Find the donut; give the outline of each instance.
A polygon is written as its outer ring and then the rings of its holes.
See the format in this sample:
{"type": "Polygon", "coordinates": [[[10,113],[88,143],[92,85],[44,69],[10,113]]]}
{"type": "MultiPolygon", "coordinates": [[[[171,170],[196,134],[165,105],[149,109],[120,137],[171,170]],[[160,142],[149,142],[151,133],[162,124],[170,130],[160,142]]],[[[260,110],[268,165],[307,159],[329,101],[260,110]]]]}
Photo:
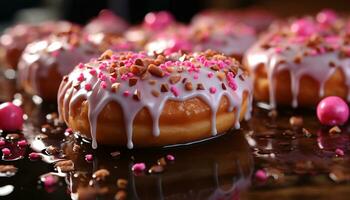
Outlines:
{"type": "Polygon", "coordinates": [[[34,41],[45,37],[52,33],[59,32],[64,32],[77,31],[81,28],[79,26],[65,21],[61,21],[57,22],[43,22],[39,24],[19,24],[9,28],[5,30],[3,35],[0,38],[0,59],[4,66],[11,68],[16,69],[18,62],[23,51],[28,44],[34,41]]]}
{"type": "Polygon", "coordinates": [[[60,118],[75,132],[86,138],[91,139],[93,148],[97,148],[97,144],[133,147],[150,147],[180,144],[198,141],[222,134],[232,128],[239,128],[241,119],[250,117],[251,105],[251,94],[252,85],[248,74],[241,68],[239,63],[234,59],[212,51],[190,54],[177,53],[169,55],[148,55],[144,52],[118,52],[106,51],[95,61],[78,66],[68,75],[63,78],[58,93],[58,109],[60,118]]]}
{"type": "Polygon", "coordinates": [[[160,32],[167,31],[168,29],[175,30],[177,30],[176,29],[178,25],[183,26],[183,25],[178,23],[175,19],[172,14],[166,11],[160,11],[158,12],[151,12],[146,14],[143,21],[144,22],[139,25],[133,26],[128,29],[125,33],[124,36],[127,40],[138,44],[144,46],[149,40],[160,32]]]}
{"type": "Polygon", "coordinates": [[[350,101],[350,95],[349,91],[350,85],[350,62],[350,23],[346,18],[338,16],[336,13],[330,10],[326,10],[319,13],[315,16],[308,16],[283,22],[275,25],[258,41],[247,52],[244,59],[244,64],[251,72],[254,84],[254,96],[257,101],[269,102],[272,108],[278,105],[292,105],[292,107],[304,107],[308,106],[315,107],[321,98],[328,96],[338,96],[350,101]]]}
{"type": "Polygon", "coordinates": [[[175,29],[168,29],[157,34],[151,39],[149,41],[144,47],[145,51],[149,53],[149,54],[156,53],[156,54],[163,53],[167,55],[168,54],[174,53],[180,51],[189,52],[193,51],[194,45],[192,39],[188,36],[190,36],[190,31],[188,27],[186,26],[182,26],[178,25],[175,29]]]}
{"type": "Polygon", "coordinates": [[[124,31],[128,28],[128,24],[125,20],[120,17],[116,15],[111,11],[107,10],[102,10],[97,17],[93,19],[88,23],[86,25],[83,30],[85,33],[92,34],[101,33],[118,35],[122,35],[124,31]]]}
{"type": "Polygon", "coordinates": [[[103,52],[109,49],[110,49],[114,51],[138,51],[142,49],[142,46],[134,42],[128,40],[124,37],[116,35],[103,33],[98,33],[94,34],[89,34],[85,36],[87,40],[88,41],[94,44],[98,47],[101,52],[103,52]]]}
{"type": "Polygon", "coordinates": [[[37,95],[46,101],[55,101],[57,98],[57,93],[62,77],[70,72],[75,66],[81,62],[87,62],[92,58],[100,54],[95,45],[81,40],[81,35],[77,33],[62,33],[51,35],[48,37],[38,41],[28,44],[21,57],[18,66],[18,86],[30,95],[37,95]]]}
{"type": "Polygon", "coordinates": [[[256,33],[253,28],[243,24],[239,23],[222,20],[218,20],[215,24],[208,24],[203,26],[199,25],[193,24],[191,28],[192,30],[192,37],[195,44],[194,51],[204,51],[210,49],[224,53],[226,55],[231,56],[235,58],[240,62],[246,50],[252,45],[253,45],[257,38],[256,33]]]}

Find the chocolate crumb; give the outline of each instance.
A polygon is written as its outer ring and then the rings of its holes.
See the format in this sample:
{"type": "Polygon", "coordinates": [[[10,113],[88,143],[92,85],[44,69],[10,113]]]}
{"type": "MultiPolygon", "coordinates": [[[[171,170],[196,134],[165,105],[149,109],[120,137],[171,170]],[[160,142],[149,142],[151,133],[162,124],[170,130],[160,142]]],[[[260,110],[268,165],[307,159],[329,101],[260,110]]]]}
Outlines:
{"type": "Polygon", "coordinates": [[[164,171],[164,167],[161,165],[154,165],[147,171],[151,174],[162,173],[164,171]]]}
{"type": "Polygon", "coordinates": [[[121,153],[118,151],[113,151],[115,152],[111,152],[110,154],[112,157],[116,157],[120,156],[121,153]]]}
{"type": "Polygon", "coordinates": [[[126,189],[127,187],[128,181],[125,179],[123,179],[119,178],[116,183],[117,187],[120,189],[126,189]]]}
{"type": "Polygon", "coordinates": [[[329,133],[332,134],[341,133],[341,129],[337,126],[332,127],[330,130],[329,128],[329,133]]]}
{"type": "Polygon", "coordinates": [[[226,75],[224,72],[217,72],[217,76],[220,81],[223,81],[225,79],[226,75]]]}
{"type": "Polygon", "coordinates": [[[136,89],[133,94],[133,99],[139,101],[141,100],[141,95],[140,91],[136,89]]]}
{"type": "Polygon", "coordinates": [[[227,89],[225,84],[223,82],[221,85],[223,90],[226,90],[227,89]]]}
{"type": "Polygon", "coordinates": [[[185,89],[188,91],[192,91],[193,89],[192,83],[190,82],[186,82],[185,85],[185,89]]]}
{"type": "Polygon", "coordinates": [[[278,115],[278,114],[277,110],[273,109],[274,110],[269,111],[268,116],[272,118],[276,118],[278,115]]]}
{"type": "Polygon", "coordinates": [[[299,127],[303,125],[303,118],[301,117],[292,116],[289,121],[289,122],[291,125],[292,126],[299,127]]]}
{"type": "Polygon", "coordinates": [[[169,78],[169,82],[172,84],[176,84],[177,83],[181,80],[181,76],[179,75],[174,75],[169,78]]]}
{"type": "Polygon", "coordinates": [[[129,86],[131,87],[137,84],[138,78],[133,77],[129,79],[129,86]]]}
{"type": "Polygon", "coordinates": [[[331,67],[335,67],[336,66],[335,62],[331,61],[329,63],[330,68],[331,67]]]}
{"type": "Polygon", "coordinates": [[[138,58],[138,59],[135,60],[134,64],[140,66],[144,66],[144,64],[142,60],[138,58]]]}
{"type": "Polygon", "coordinates": [[[151,92],[153,96],[158,97],[159,97],[160,93],[158,91],[154,90],[151,91],[151,92]]]}
{"type": "Polygon", "coordinates": [[[167,163],[164,157],[163,157],[159,159],[158,158],[157,164],[163,166],[167,165],[167,163]]]}
{"type": "Polygon", "coordinates": [[[79,152],[81,148],[81,146],[76,144],[74,144],[73,147],[73,151],[75,152],[79,152]]]}
{"type": "Polygon", "coordinates": [[[117,192],[114,197],[114,200],[126,200],[127,199],[127,195],[125,191],[121,190],[117,192]]]}
{"type": "Polygon", "coordinates": [[[183,84],[185,84],[187,80],[187,78],[184,78],[182,81],[183,84]]]}
{"type": "Polygon", "coordinates": [[[155,85],[157,81],[157,80],[152,79],[147,82],[151,85],[155,85]]]}
{"type": "Polygon", "coordinates": [[[297,56],[294,58],[294,62],[297,64],[300,64],[302,60],[302,57],[301,56],[297,56]]]}
{"type": "Polygon", "coordinates": [[[166,84],[161,84],[161,92],[168,92],[169,91],[169,87],[168,84],[164,83],[166,84]]]}
{"type": "Polygon", "coordinates": [[[0,173],[5,174],[9,174],[7,175],[14,174],[16,173],[18,169],[13,165],[0,165],[0,173]]]}
{"type": "Polygon", "coordinates": [[[74,164],[72,160],[66,160],[62,161],[58,161],[55,165],[54,167],[57,171],[62,172],[69,172],[74,171],[75,167],[74,169],[74,164]]]}
{"type": "Polygon", "coordinates": [[[197,86],[197,90],[204,90],[205,89],[203,85],[204,84],[198,83],[197,86]]]}
{"type": "Polygon", "coordinates": [[[119,90],[120,84],[121,83],[113,83],[111,87],[111,91],[113,92],[117,92],[119,90]]]}
{"type": "Polygon", "coordinates": [[[108,170],[104,169],[100,169],[96,171],[95,171],[92,176],[92,178],[98,181],[104,181],[106,178],[107,177],[111,174],[110,173],[108,170]]]}
{"type": "Polygon", "coordinates": [[[46,153],[50,155],[55,155],[61,152],[59,150],[57,147],[51,145],[46,148],[46,153]]]}
{"type": "Polygon", "coordinates": [[[308,138],[312,137],[312,133],[305,128],[302,128],[303,135],[308,138]]]}

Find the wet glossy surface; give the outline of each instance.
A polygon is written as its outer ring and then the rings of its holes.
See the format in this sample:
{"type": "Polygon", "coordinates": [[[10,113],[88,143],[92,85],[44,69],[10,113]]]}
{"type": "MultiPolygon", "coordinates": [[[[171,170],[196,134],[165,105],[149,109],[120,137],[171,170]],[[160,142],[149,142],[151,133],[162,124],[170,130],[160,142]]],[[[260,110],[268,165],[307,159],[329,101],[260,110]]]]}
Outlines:
{"type": "Polygon", "coordinates": [[[113,199],[117,193],[121,196],[126,194],[129,199],[268,199],[347,199],[350,194],[350,128],[349,123],[341,128],[341,133],[329,133],[329,128],[320,126],[314,110],[302,110],[294,111],[287,109],[280,109],[277,116],[272,117],[270,112],[255,105],[253,119],[246,123],[242,123],[242,129],[212,140],[187,146],[158,149],[147,149],[131,150],[108,147],[99,147],[97,151],[92,151],[91,144],[85,143],[76,135],[65,133],[65,128],[51,115],[46,115],[56,111],[56,106],[52,104],[45,104],[35,105],[31,99],[14,93],[14,81],[9,81],[0,76],[0,101],[11,100],[16,96],[16,103],[24,102],[22,106],[28,116],[23,133],[2,133],[0,140],[4,140],[5,144],[0,147],[10,149],[11,153],[10,157],[2,157],[0,165],[13,165],[19,169],[13,173],[4,173],[0,167],[0,181],[0,198],[9,199],[113,199]],[[74,164],[74,171],[67,173],[58,173],[53,165],[57,161],[71,159],[74,164]],[[146,165],[146,171],[138,174],[131,171],[132,165],[143,161],[146,165]],[[147,172],[160,158],[164,172],[152,174],[147,172]],[[289,121],[291,116],[302,116],[304,122],[302,126],[292,127],[289,121]],[[257,181],[255,174],[256,170],[263,170],[269,178],[265,181],[257,181]],[[109,171],[109,176],[92,178],[94,172],[100,169],[105,169],[109,171]],[[40,159],[28,159],[28,153],[39,152],[40,159]],[[25,138],[30,146],[20,147],[16,143],[25,138]],[[124,178],[128,183],[126,189],[116,183],[124,178]],[[93,159],[90,163],[84,159],[86,154],[92,154],[93,159]],[[170,161],[165,158],[169,154],[174,155],[176,160],[170,161]]]}

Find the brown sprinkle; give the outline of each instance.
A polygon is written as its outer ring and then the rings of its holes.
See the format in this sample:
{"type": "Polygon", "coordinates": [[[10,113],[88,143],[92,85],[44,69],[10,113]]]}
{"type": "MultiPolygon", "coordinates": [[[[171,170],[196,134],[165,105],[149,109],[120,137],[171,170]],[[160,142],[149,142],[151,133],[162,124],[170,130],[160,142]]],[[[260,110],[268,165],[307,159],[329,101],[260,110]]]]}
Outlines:
{"type": "Polygon", "coordinates": [[[46,148],[46,152],[50,155],[55,155],[59,153],[60,152],[58,148],[51,145],[46,148]]]}
{"type": "Polygon", "coordinates": [[[155,85],[157,82],[157,80],[152,79],[147,82],[151,85],[155,85]]]}
{"type": "Polygon", "coordinates": [[[12,174],[17,172],[18,169],[13,165],[0,165],[0,173],[12,174]]]}
{"type": "Polygon", "coordinates": [[[164,171],[164,167],[161,165],[154,165],[147,171],[151,174],[162,173],[164,171]]]}
{"type": "Polygon", "coordinates": [[[135,90],[135,92],[133,94],[133,99],[139,101],[140,101],[141,97],[141,94],[139,90],[135,90]]]}
{"type": "Polygon", "coordinates": [[[110,59],[113,54],[113,51],[108,49],[109,50],[107,50],[100,56],[98,60],[110,59]]]}
{"type": "Polygon", "coordinates": [[[225,84],[223,82],[222,85],[221,85],[223,90],[226,90],[227,89],[225,84]]]}
{"type": "Polygon", "coordinates": [[[164,157],[163,157],[159,159],[158,158],[157,164],[163,166],[167,165],[167,163],[164,157]]]}
{"type": "Polygon", "coordinates": [[[299,127],[303,125],[303,118],[301,117],[292,116],[289,121],[292,126],[294,126],[299,127]]]}
{"type": "Polygon", "coordinates": [[[330,67],[335,67],[337,65],[332,61],[330,61],[329,64],[330,67]]]}
{"type": "Polygon", "coordinates": [[[134,74],[137,75],[141,74],[145,71],[145,67],[137,65],[133,65],[130,67],[130,71],[134,74]]]}
{"type": "Polygon", "coordinates": [[[187,80],[187,78],[184,78],[182,81],[183,84],[185,84],[187,80]]]}
{"type": "Polygon", "coordinates": [[[192,83],[190,82],[186,82],[185,85],[185,89],[188,91],[192,91],[193,89],[192,83]]]}
{"type": "Polygon", "coordinates": [[[79,152],[81,148],[81,146],[77,144],[74,144],[73,147],[73,151],[75,152],[79,152]]]}
{"type": "Polygon", "coordinates": [[[160,93],[158,91],[154,90],[151,91],[151,92],[153,96],[158,97],[159,97],[160,93]]]}
{"type": "Polygon", "coordinates": [[[153,75],[159,77],[163,77],[165,74],[164,73],[160,68],[153,64],[150,64],[148,67],[148,71],[153,75]]]}
{"type": "Polygon", "coordinates": [[[114,197],[114,200],[126,200],[127,199],[127,195],[125,191],[121,190],[117,192],[114,197]]]}
{"type": "Polygon", "coordinates": [[[149,72],[145,71],[144,74],[143,72],[140,78],[142,80],[148,79],[150,76],[149,72]]]}
{"type": "Polygon", "coordinates": [[[217,72],[217,76],[220,81],[223,81],[224,80],[226,76],[224,72],[217,72]]]}
{"type": "Polygon", "coordinates": [[[308,138],[310,138],[312,135],[312,133],[306,129],[304,127],[302,130],[304,136],[308,138]]]}
{"type": "Polygon", "coordinates": [[[144,66],[144,64],[142,60],[138,58],[138,59],[135,60],[134,64],[140,66],[144,66]]]}
{"type": "Polygon", "coordinates": [[[164,83],[166,84],[161,84],[161,92],[168,92],[169,91],[169,87],[168,84],[164,83]]]}
{"type": "Polygon", "coordinates": [[[341,133],[341,129],[337,126],[332,127],[330,130],[329,128],[329,133],[332,134],[341,133]]]}
{"type": "Polygon", "coordinates": [[[211,67],[210,68],[210,69],[215,71],[219,71],[220,68],[216,65],[215,65],[211,67]]]}
{"type": "Polygon", "coordinates": [[[272,110],[268,113],[268,116],[272,118],[276,118],[278,115],[278,114],[277,110],[274,109],[272,110]]]}
{"type": "Polygon", "coordinates": [[[113,83],[111,87],[111,91],[114,92],[118,92],[120,85],[120,83],[113,83]]]}
{"type": "Polygon", "coordinates": [[[69,78],[66,74],[63,78],[63,81],[66,82],[70,79],[69,78]]]}
{"type": "Polygon", "coordinates": [[[74,164],[72,160],[65,160],[63,161],[59,161],[54,165],[56,166],[54,166],[57,171],[62,172],[69,172],[74,171],[75,167],[74,169],[74,164]]]}
{"type": "Polygon", "coordinates": [[[126,189],[127,187],[128,181],[126,179],[122,179],[120,177],[117,181],[117,183],[116,183],[118,188],[121,189],[126,189]]]}
{"type": "Polygon", "coordinates": [[[93,175],[91,176],[98,181],[102,180],[102,181],[106,179],[106,177],[110,175],[110,172],[108,170],[104,169],[100,169],[96,171],[95,171],[93,175]]]}
{"type": "Polygon", "coordinates": [[[203,85],[204,84],[198,83],[197,86],[197,90],[204,90],[205,89],[203,85]]]}
{"type": "Polygon", "coordinates": [[[177,83],[181,80],[181,76],[179,75],[174,75],[169,78],[169,82],[172,84],[176,84],[177,83]]]}
{"type": "Polygon", "coordinates": [[[294,62],[297,64],[300,64],[302,60],[301,56],[297,56],[294,58],[294,62]]]}
{"type": "Polygon", "coordinates": [[[131,87],[137,84],[138,78],[133,77],[129,79],[129,86],[131,87]]]}

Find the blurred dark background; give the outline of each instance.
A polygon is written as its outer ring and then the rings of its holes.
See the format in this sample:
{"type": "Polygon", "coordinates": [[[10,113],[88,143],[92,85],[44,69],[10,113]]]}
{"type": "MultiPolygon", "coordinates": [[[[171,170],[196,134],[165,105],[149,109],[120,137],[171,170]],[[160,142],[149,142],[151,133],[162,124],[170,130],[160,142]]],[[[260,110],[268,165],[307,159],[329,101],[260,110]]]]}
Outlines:
{"type": "Polygon", "coordinates": [[[291,0],[287,1],[277,0],[9,0],[2,0],[0,3],[0,22],[3,26],[9,24],[20,21],[28,22],[32,22],[56,19],[66,19],[81,24],[85,23],[94,16],[96,16],[101,9],[108,8],[118,14],[132,23],[140,22],[145,14],[150,11],[165,10],[171,11],[179,21],[188,22],[192,16],[199,11],[208,8],[216,8],[225,9],[236,8],[238,9],[252,7],[262,8],[282,17],[293,15],[299,15],[307,13],[313,13],[325,8],[331,8],[341,12],[350,12],[350,0],[291,0]]]}

